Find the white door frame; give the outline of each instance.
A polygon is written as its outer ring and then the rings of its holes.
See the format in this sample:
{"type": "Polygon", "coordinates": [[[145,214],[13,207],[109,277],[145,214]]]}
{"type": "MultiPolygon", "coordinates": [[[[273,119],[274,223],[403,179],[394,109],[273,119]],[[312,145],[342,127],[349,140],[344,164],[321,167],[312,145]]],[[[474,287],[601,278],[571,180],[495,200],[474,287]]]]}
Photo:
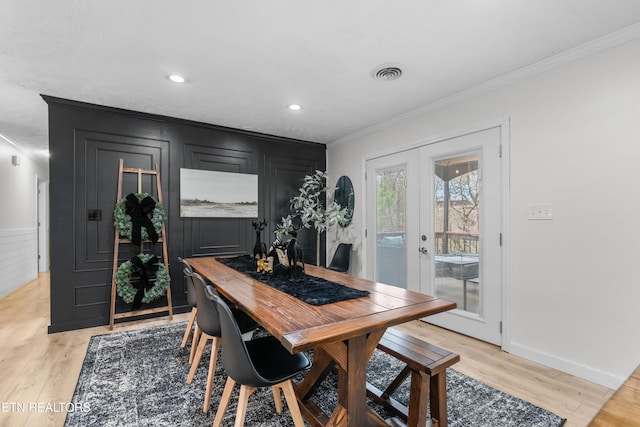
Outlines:
{"type": "Polygon", "coordinates": [[[49,270],[49,181],[41,181],[39,177],[37,177],[37,224],[38,246],[38,272],[45,272],[49,270]]]}
{"type": "MultiPolygon", "coordinates": [[[[502,222],[501,281],[500,285],[502,298],[501,304],[502,326],[502,335],[501,348],[506,351],[510,351],[509,338],[509,313],[507,305],[509,298],[509,270],[507,260],[509,251],[510,223],[509,213],[510,197],[510,118],[506,116],[497,119],[488,121],[447,133],[403,145],[400,145],[367,155],[363,157],[361,166],[362,176],[362,182],[366,182],[365,178],[367,167],[367,161],[435,143],[500,126],[501,142],[501,189],[502,197],[501,206],[502,222]]],[[[363,215],[362,234],[365,248],[369,244],[368,239],[375,239],[374,233],[367,235],[367,214],[366,210],[368,205],[366,183],[363,187],[361,205],[364,211],[363,215]]],[[[365,256],[362,261],[362,271],[366,273],[369,269],[367,257],[365,256]]]]}
{"type": "Polygon", "coordinates": [[[500,235],[502,231],[500,181],[501,177],[500,166],[501,161],[500,154],[501,136],[499,126],[475,133],[469,134],[436,144],[426,146],[419,148],[421,172],[421,232],[428,237],[427,245],[431,249],[428,254],[419,256],[423,270],[421,274],[423,292],[435,296],[439,296],[434,287],[437,281],[434,270],[436,255],[434,233],[433,202],[434,174],[433,166],[435,161],[441,159],[449,159],[474,153],[478,155],[480,183],[480,222],[479,227],[480,263],[479,267],[480,289],[479,311],[467,311],[459,301],[458,309],[425,318],[425,321],[498,345],[502,343],[501,323],[503,319],[502,314],[502,248],[500,244],[500,235]]]}
{"type": "MultiPolygon", "coordinates": [[[[398,167],[405,167],[408,174],[406,178],[406,195],[410,196],[418,193],[420,185],[418,159],[410,149],[378,158],[370,159],[366,164],[368,179],[375,180],[375,170],[392,169],[398,167]],[[380,160],[378,169],[375,167],[378,160],[380,160]]],[[[407,289],[418,292],[420,291],[420,261],[418,257],[409,256],[409,251],[416,251],[419,246],[419,238],[417,234],[406,233],[407,230],[418,230],[420,226],[420,217],[405,217],[405,249],[406,271],[406,281],[407,289]]],[[[374,279],[377,262],[377,256],[375,248],[377,241],[372,238],[365,241],[366,254],[373,254],[373,259],[365,266],[370,270],[365,270],[365,274],[369,280],[374,279]]],[[[376,216],[376,194],[370,193],[374,188],[366,183],[364,190],[367,194],[367,203],[369,203],[365,209],[370,209],[376,216]]],[[[415,212],[419,210],[419,198],[409,197],[406,200],[405,212],[415,212]]],[[[364,224],[368,227],[368,215],[365,216],[364,224]]],[[[376,230],[370,230],[372,236],[377,235],[376,230]]]]}

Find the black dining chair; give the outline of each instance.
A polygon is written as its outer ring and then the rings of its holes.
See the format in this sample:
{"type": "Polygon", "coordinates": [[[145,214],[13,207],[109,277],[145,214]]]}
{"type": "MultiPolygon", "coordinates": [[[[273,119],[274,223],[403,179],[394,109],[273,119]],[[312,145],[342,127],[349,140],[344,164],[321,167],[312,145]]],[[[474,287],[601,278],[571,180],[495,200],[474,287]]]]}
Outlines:
{"type": "Polygon", "coordinates": [[[235,320],[229,307],[215,292],[212,286],[206,286],[207,297],[214,301],[218,310],[224,342],[222,349],[222,361],[228,376],[219,406],[212,427],[220,426],[232,395],[236,383],[240,384],[239,400],[235,422],[235,426],[243,426],[249,397],[258,387],[272,387],[277,414],[282,412],[281,390],[284,395],[296,427],[304,427],[304,424],[291,379],[295,375],[309,368],[311,363],[305,354],[301,353],[293,354],[289,353],[274,336],[260,337],[247,342],[243,341],[240,328],[235,320]]]}
{"type": "Polygon", "coordinates": [[[327,268],[334,271],[341,272],[347,272],[350,267],[350,261],[352,248],[353,244],[340,243],[337,248],[331,261],[327,268]]]}
{"type": "MultiPolygon", "coordinates": [[[[211,340],[212,344],[203,408],[204,413],[208,412],[210,406],[211,392],[213,383],[218,352],[221,342],[221,329],[220,318],[214,302],[209,299],[205,293],[205,286],[211,287],[211,292],[217,294],[214,288],[206,284],[204,280],[199,274],[192,271],[190,272],[184,270],[185,275],[191,278],[195,289],[197,305],[196,321],[200,334],[197,347],[186,382],[189,384],[192,382],[208,341],[211,340]]],[[[238,309],[234,309],[231,313],[243,334],[257,329],[257,323],[245,313],[238,309]]]]}
{"type": "MultiPolygon", "coordinates": [[[[192,308],[185,332],[181,344],[181,348],[185,348],[193,330],[192,346],[190,354],[189,363],[192,363],[193,358],[199,335],[199,331],[196,324],[194,330],[194,325],[196,317],[197,308],[196,293],[192,277],[190,277],[185,274],[185,278],[187,294],[187,302],[192,308]]],[[[180,257],[178,257],[178,261],[182,266],[183,270],[194,272],[191,266],[187,261],[180,257]]]]}

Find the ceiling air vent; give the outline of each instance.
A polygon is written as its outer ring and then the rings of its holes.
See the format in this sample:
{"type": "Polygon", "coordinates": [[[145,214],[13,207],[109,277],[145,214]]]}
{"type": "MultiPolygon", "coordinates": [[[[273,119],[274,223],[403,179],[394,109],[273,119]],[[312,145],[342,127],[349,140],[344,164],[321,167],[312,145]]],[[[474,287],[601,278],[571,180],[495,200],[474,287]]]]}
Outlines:
{"type": "Polygon", "coordinates": [[[375,80],[389,81],[396,80],[402,76],[402,70],[398,65],[384,64],[373,69],[371,73],[372,78],[375,80]]]}

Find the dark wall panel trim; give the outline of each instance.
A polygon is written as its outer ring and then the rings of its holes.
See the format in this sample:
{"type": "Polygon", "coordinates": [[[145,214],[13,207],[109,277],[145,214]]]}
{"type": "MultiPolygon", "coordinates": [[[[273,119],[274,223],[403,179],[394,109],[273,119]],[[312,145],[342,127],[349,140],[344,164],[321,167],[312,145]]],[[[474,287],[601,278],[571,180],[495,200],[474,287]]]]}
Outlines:
{"type": "MultiPolygon", "coordinates": [[[[249,253],[253,247],[255,236],[249,218],[180,218],[180,168],[188,168],[254,174],[258,176],[259,194],[259,219],[269,219],[269,226],[262,236],[264,242],[270,244],[274,239],[273,231],[279,219],[289,213],[288,201],[300,186],[304,175],[326,167],[326,145],[290,139],[190,121],[62,99],[43,95],[49,106],[51,242],[51,332],[108,324],[114,235],[113,216],[117,193],[117,165],[121,157],[127,167],[153,169],[155,162],[160,165],[164,206],[168,219],[165,223],[174,311],[191,309],[187,306],[184,278],[176,257],[202,256],[249,253]]],[[[138,249],[132,245],[121,245],[119,263],[138,254],[138,249]]],[[[123,195],[137,191],[137,180],[126,178],[123,187],[123,195]]],[[[310,234],[300,239],[304,247],[315,249],[315,235],[310,234]]],[[[127,311],[131,308],[118,297],[116,312],[127,311]]],[[[153,192],[154,184],[143,180],[143,192],[153,192]]],[[[159,255],[162,249],[157,246],[145,248],[159,255]]]]}

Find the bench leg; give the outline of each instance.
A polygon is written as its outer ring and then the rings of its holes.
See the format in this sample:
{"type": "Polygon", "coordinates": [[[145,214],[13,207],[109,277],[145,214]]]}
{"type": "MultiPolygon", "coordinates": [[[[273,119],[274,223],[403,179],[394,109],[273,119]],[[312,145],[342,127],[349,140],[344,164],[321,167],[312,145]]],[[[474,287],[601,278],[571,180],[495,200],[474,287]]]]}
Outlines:
{"type": "Polygon", "coordinates": [[[447,403],[446,388],[446,370],[434,375],[430,384],[430,405],[431,417],[433,421],[433,427],[447,427],[448,425],[447,403]]]}
{"type": "Polygon", "coordinates": [[[427,412],[430,390],[430,377],[426,372],[411,371],[411,377],[408,412],[407,427],[423,427],[427,425],[427,412]]]}
{"type": "Polygon", "coordinates": [[[392,382],[385,390],[382,394],[381,397],[386,400],[389,400],[391,396],[404,381],[412,370],[407,365],[403,369],[396,377],[392,382]]]}

